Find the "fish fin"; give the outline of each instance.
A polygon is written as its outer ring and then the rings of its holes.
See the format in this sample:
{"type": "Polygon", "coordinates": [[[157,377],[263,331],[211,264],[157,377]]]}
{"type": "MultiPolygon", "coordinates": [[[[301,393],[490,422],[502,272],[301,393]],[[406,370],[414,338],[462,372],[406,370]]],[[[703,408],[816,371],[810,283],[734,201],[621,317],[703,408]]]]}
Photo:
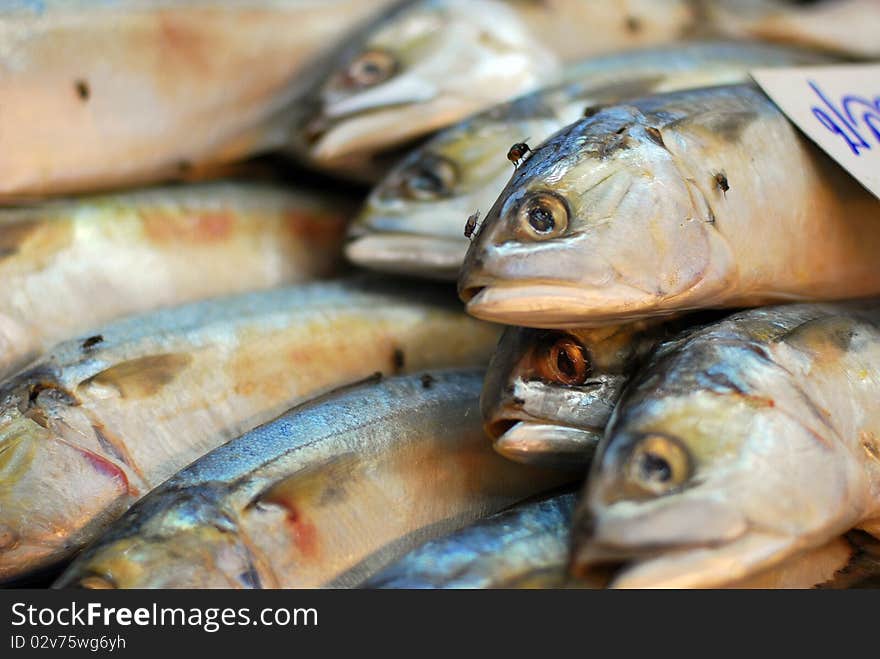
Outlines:
{"type": "Polygon", "coordinates": [[[121,398],[143,398],[155,395],[164,387],[174,381],[179,374],[193,361],[192,355],[185,353],[166,353],[131,359],[114,365],[81,382],[78,386],[84,388],[99,386],[115,389],[121,398]]]}

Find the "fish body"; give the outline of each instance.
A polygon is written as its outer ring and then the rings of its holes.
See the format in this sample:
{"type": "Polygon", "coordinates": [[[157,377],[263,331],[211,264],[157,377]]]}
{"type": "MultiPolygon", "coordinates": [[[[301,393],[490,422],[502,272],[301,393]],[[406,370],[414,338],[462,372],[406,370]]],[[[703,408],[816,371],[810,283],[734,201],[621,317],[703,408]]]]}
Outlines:
{"type": "Polygon", "coordinates": [[[0,293],[0,373],[7,373],[56,343],[125,315],[225,294],[231,294],[330,276],[339,270],[342,238],[351,205],[317,193],[249,183],[210,183],[56,201],[28,207],[0,209],[0,276],[5,284],[0,293]]]}
{"type": "Polygon", "coordinates": [[[70,566],[56,585],[91,587],[218,587],[269,588],[353,586],[420,543],[560,483],[558,473],[516,465],[494,454],[483,437],[477,410],[482,371],[439,371],[363,383],[302,405],[203,457],[150,494],[70,566]]]}
{"type": "MultiPolygon", "coordinates": [[[[523,503],[474,523],[460,530],[422,545],[368,580],[362,587],[369,588],[425,589],[548,588],[600,588],[605,586],[608,577],[596,575],[589,579],[578,579],[567,574],[571,524],[576,498],[574,494],[564,494],[533,502],[523,503]]],[[[750,577],[730,583],[727,587],[741,589],[767,589],[844,588],[874,578],[878,575],[877,543],[846,536],[833,539],[824,545],[788,559],[781,564],[750,577]]]]}
{"type": "Polygon", "coordinates": [[[454,123],[469,115],[547,84],[561,73],[564,63],[600,53],[673,41],[692,31],[696,16],[691,4],[683,0],[653,0],[585,2],[578,0],[557,0],[539,3],[514,0],[413,0],[400,3],[348,42],[334,61],[327,62],[327,74],[307,95],[312,105],[303,115],[295,140],[310,163],[322,168],[375,180],[383,169],[377,160],[422,136],[454,123]]]}
{"type": "Polygon", "coordinates": [[[0,203],[50,194],[84,191],[193,176],[229,162],[286,145],[290,109],[298,98],[301,76],[318,54],[352,27],[389,3],[380,0],[258,0],[253,2],[164,0],[160,2],[84,0],[75,1],[8,2],[0,10],[0,93],[4,103],[0,121],[0,203]]]}
{"type": "Polygon", "coordinates": [[[350,228],[346,255],[356,264],[379,270],[453,280],[457,277],[469,243],[462,235],[462,220],[476,210],[489,210],[511,176],[511,165],[505,155],[515,140],[527,139],[533,148],[562,128],[580,119],[587,108],[651,94],[703,86],[745,82],[750,69],[757,67],[790,66],[826,63],[831,59],[808,51],[756,43],[696,42],[600,56],[569,65],[563,70],[562,81],[485,111],[444,130],[407,155],[370,194],[366,204],[350,228]]]}
{"type": "Polygon", "coordinates": [[[497,322],[551,328],[609,324],[678,313],[695,308],[749,306],[776,301],[850,299],[880,292],[880,274],[874,259],[880,245],[880,202],[797,131],[776,106],[753,85],[731,85],[663,94],[603,108],[544,141],[518,170],[487,215],[463,265],[458,288],[470,314],[497,322]]]}
{"type": "Polygon", "coordinates": [[[422,545],[363,584],[364,588],[449,589],[503,588],[533,573],[543,573],[548,570],[563,573],[568,551],[569,528],[577,496],[569,493],[534,502],[521,504],[481,520],[460,530],[422,545]]]}
{"type": "Polygon", "coordinates": [[[673,333],[675,324],[663,325],[643,323],[634,323],[622,326],[554,331],[509,327],[505,329],[490,363],[481,399],[481,407],[487,435],[492,439],[495,450],[514,461],[570,468],[588,465],[621,392],[632,373],[656,344],[673,333]]]}
{"type": "Polygon", "coordinates": [[[576,515],[573,563],[578,573],[588,573],[595,565],[609,561],[627,564],[612,584],[621,587],[712,587],[749,577],[856,528],[876,536],[880,533],[880,415],[876,402],[880,391],[880,307],[876,302],[771,306],[740,313],[662,344],[631,383],[614,414],[594,460],[583,504],[576,515]]]}
{"type": "Polygon", "coordinates": [[[66,557],[92,539],[137,499],[201,455],[310,397],[377,372],[398,373],[438,366],[462,367],[485,364],[497,339],[497,330],[465,317],[447,290],[361,279],[309,284],[211,300],[125,319],[62,344],[5,382],[0,393],[0,539],[0,579],[7,580],[66,557]]]}
{"type": "Polygon", "coordinates": [[[819,2],[787,2],[783,0],[704,0],[702,10],[706,19],[716,26],[719,32],[735,38],[749,38],[797,44],[813,48],[819,48],[851,56],[873,58],[880,56],[880,40],[876,37],[880,29],[880,5],[874,0],[834,0],[819,2]]]}

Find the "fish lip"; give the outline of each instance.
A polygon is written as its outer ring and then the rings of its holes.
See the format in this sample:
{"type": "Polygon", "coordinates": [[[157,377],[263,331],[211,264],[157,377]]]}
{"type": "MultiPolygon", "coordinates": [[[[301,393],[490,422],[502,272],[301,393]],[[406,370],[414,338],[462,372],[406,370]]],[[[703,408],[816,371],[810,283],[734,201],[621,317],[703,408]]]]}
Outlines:
{"type": "Polygon", "coordinates": [[[419,107],[422,103],[400,101],[382,105],[369,110],[336,115],[323,110],[303,124],[303,138],[307,146],[309,158],[317,163],[332,163],[341,159],[371,154],[378,151],[386,151],[403,144],[409,143],[432,131],[431,123],[417,128],[395,118],[395,110],[419,107]],[[394,131],[384,130],[392,127],[394,131]]]}
{"type": "Polygon", "coordinates": [[[635,561],[624,562],[611,581],[610,588],[627,589],[711,588],[725,586],[773,567],[795,552],[794,543],[791,538],[770,533],[751,530],[725,543],[684,545],[671,550],[644,551],[635,561]],[[737,548],[741,548],[739,555],[733,555],[737,548]]]}
{"type": "Polygon", "coordinates": [[[622,283],[607,291],[592,291],[572,282],[558,281],[545,281],[539,284],[482,284],[477,280],[472,284],[460,282],[459,296],[466,304],[466,311],[475,317],[492,322],[548,329],[563,329],[617,323],[641,317],[648,311],[654,314],[656,305],[641,303],[632,299],[645,300],[647,293],[622,283]],[[621,297],[621,293],[630,293],[630,300],[621,297]],[[591,303],[597,306],[591,310],[591,303]]]}
{"type": "Polygon", "coordinates": [[[563,468],[576,468],[586,466],[591,460],[595,446],[603,431],[602,429],[578,427],[563,423],[519,420],[514,423],[502,434],[493,438],[493,447],[496,452],[513,461],[526,464],[563,468]],[[569,433],[584,438],[584,446],[561,446],[561,450],[540,450],[540,441],[546,437],[552,437],[554,430],[557,435],[569,433]],[[528,450],[530,435],[534,435],[535,450],[528,450]]]}
{"type": "Polygon", "coordinates": [[[467,241],[463,238],[459,240],[447,237],[434,237],[392,232],[373,232],[352,236],[344,248],[346,257],[357,265],[379,271],[452,281],[456,280],[468,246],[467,241]]]}

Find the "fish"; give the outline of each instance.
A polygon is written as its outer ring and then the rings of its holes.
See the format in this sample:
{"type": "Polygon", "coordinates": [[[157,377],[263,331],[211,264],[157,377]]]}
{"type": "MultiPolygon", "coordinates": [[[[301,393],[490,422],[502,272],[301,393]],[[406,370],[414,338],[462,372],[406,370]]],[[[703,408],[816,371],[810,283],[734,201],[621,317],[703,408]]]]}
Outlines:
{"type": "Polygon", "coordinates": [[[355,277],[213,299],[123,319],[61,344],[0,385],[0,582],[23,577],[34,570],[58,563],[89,542],[138,499],[198,457],[305,400],[377,372],[397,375],[429,368],[485,366],[497,339],[498,329],[466,317],[449,289],[371,278],[355,277]]]}
{"type": "Polygon", "coordinates": [[[506,0],[412,0],[400,3],[360,30],[344,47],[323,63],[324,69],[305,93],[289,149],[316,168],[367,181],[375,181],[402,151],[421,137],[498,103],[531,91],[557,78],[565,63],[602,53],[675,41],[695,29],[698,14],[690,2],[683,0],[636,0],[607,2],[506,0]]]}
{"type": "Polygon", "coordinates": [[[226,181],[72,198],[13,208],[0,208],[0,277],[5,284],[0,292],[0,375],[8,375],[54,345],[99,325],[127,315],[211,297],[330,277],[341,271],[342,243],[346,224],[354,209],[352,202],[295,185],[286,186],[226,181]]]}
{"type": "Polygon", "coordinates": [[[880,390],[880,302],[872,300],[832,304],[792,304],[745,311],[662,343],[629,384],[598,447],[574,522],[573,574],[585,574],[608,562],[621,566],[615,574],[612,587],[715,587],[756,574],[854,529],[880,537],[880,417],[876,403],[880,390]]]}
{"type": "Polygon", "coordinates": [[[355,264],[372,269],[445,280],[456,280],[470,242],[462,237],[462,219],[475,211],[490,209],[510,178],[511,166],[506,155],[514,140],[526,139],[525,143],[515,145],[515,155],[523,151],[527,161],[530,149],[566,126],[579,120],[588,108],[640,96],[714,84],[746,82],[749,70],[756,67],[814,65],[832,62],[832,58],[800,49],[755,43],[704,41],[640,49],[591,58],[570,65],[563,70],[562,81],[482,112],[438,133],[404,157],[371,192],[364,206],[350,227],[346,255],[355,264]]]}
{"type": "Polygon", "coordinates": [[[520,504],[480,520],[455,532],[423,544],[363,583],[360,587],[371,589],[470,589],[503,588],[539,574],[563,574],[569,547],[569,531],[577,495],[569,492],[536,501],[520,504]]]}
{"type": "Polygon", "coordinates": [[[477,404],[483,375],[482,370],[430,371],[413,375],[369,380],[310,401],[207,454],[149,494],[71,564],[54,586],[64,588],[254,588],[353,587],[414,546],[561,483],[560,473],[511,463],[492,452],[482,433],[477,404]]]}
{"type": "Polygon", "coordinates": [[[778,302],[819,301],[864,297],[880,293],[880,270],[875,266],[880,243],[880,202],[797,130],[782,113],[755,85],[721,86],[661,94],[601,108],[549,138],[518,169],[487,215],[469,248],[459,277],[459,292],[471,315],[498,323],[557,329],[608,324],[672,315],[699,308],[745,307],[778,302]]]}
{"type": "Polygon", "coordinates": [[[821,1],[801,0],[702,0],[701,8],[707,21],[716,26],[719,32],[735,38],[750,38],[804,45],[854,57],[873,58],[880,56],[880,41],[876,38],[880,29],[880,5],[873,0],[825,0],[821,1]]]}
{"type": "Polygon", "coordinates": [[[233,0],[168,0],[146,3],[139,0],[44,0],[6,3],[0,9],[0,96],[4,102],[0,120],[0,203],[178,179],[204,177],[227,164],[262,152],[281,150],[287,145],[291,118],[315,61],[338,39],[391,3],[381,0],[256,0],[243,3],[233,0]]]}
{"type": "MultiPolygon", "coordinates": [[[[544,589],[603,588],[607,580],[600,574],[589,579],[579,579],[567,574],[569,536],[577,495],[569,492],[515,506],[480,520],[460,530],[424,544],[369,579],[359,587],[373,589],[544,589]]],[[[727,587],[741,589],[803,589],[817,587],[831,589],[854,587],[880,575],[877,541],[849,534],[834,539],[820,547],[806,552],[752,577],[730,583],[727,587]]]]}
{"type": "Polygon", "coordinates": [[[589,463],[624,386],[641,362],[660,341],[673,335],[681,323],[640,323],[591,329],[554,331],[515,327],[505,328],[490,362],[481,398],[481,410],[487,435],[492,439],[495,450],[509,459],[524,463],[563,468],[585,468],[589,463]]]}

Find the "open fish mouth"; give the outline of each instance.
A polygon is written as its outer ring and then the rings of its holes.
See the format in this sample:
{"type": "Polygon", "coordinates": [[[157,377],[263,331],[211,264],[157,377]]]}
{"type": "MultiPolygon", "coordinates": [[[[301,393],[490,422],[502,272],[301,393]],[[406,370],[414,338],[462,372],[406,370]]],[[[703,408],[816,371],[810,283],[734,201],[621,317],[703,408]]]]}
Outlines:
{"type": "Polygon", "coordinates": [[[590,461],[603,431],[601,428],[577,428],[566,425],[506,419],[497,419],[486,429],[493,438],[493,447],[496,452],[513,461],[527,464],[553,467],[576,468],[586,466],[590,461]]]}
{"type": "Polygon", "coordinates": [[[346,245],[345,252],[347,258],[356,265],[385,272],[452,281],[456,280],[468,246],[468,241],[441,237],[429,237],[412,234],[379,232],[355,237],[346,245]]]}
{"type": "Polygon", "coordinates": [[[560,282],[556,283],[501,285],[464,285],[460,290],[460,297],[466,304],[467,312],[476,317],[493,322],[547,329],[565,329],[618,323],[643,317],[646,309],[655,306],[660,298],[653,299],[643,290],[617,282],[603,289],[581,288],[574,284],[560,282]]]}

